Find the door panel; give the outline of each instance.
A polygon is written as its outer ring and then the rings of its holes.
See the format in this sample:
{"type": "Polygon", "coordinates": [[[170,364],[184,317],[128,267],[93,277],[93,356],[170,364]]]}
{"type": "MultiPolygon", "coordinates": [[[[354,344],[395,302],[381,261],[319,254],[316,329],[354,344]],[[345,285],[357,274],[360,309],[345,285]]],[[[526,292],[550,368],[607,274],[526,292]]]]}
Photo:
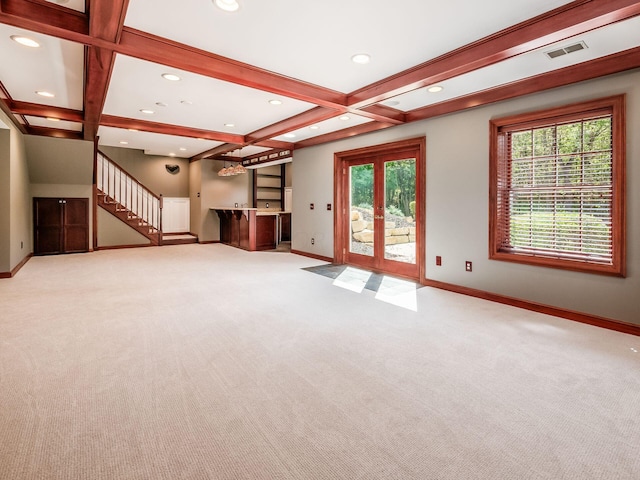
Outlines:
{"type": "Polygon", "coordinates": [[[88,199],[78,198],[71,198],[67,199],[63,199],[63,218],[64,240],[63,249],[64,253],[69,253],[84,252],[88,250],[89,236],[88,226],[89,210],[88,199]]]}
{"type": "Polygon", "coordinates": [[[56,198],[34,198],[34,254],[46,254],[59,253],[62,249],[62,227],[61,206],[60,199],[56,198]]]}
{"type": "Polygon", "coordinates": [[[344,228],[346,249],[344,262],[380,271],[415,278],[419,278],[418,246],[420,242],[416,219],[420,209],[415,199],[419,198],[417,189],[418,167],[418,151],[412,149],[363,158],[346,162],[348,173],[348,199],[345,203],[348,207],[348,227],[344,228]]]}
{"type": "Polygon", "coordinates": [[[56,198],[34,198],[34,254],[41,255],[50,254],[84,252],[88,251],[89,245],[89,203],[87,198],[66,199],[56,198]]]}
{"type": "Polygon", "coordinates": [[[374,192],[374,163],[368,162],[349,166],[349,233],[348,250],[349,258],[354,257],[351,261],[369,266],[373,265],[376,226],[373,218],[374,192]]]}
{"type": "Polygon", "coordinates": [[[416,197],[416,158],[399,160],[388,161],[384,162],[384,192],[385,196],[384,203],[387,207],[385,214],[385,238],[384,259],[411,264],[416,264],[416,226],[414,217],[416,197]]]}

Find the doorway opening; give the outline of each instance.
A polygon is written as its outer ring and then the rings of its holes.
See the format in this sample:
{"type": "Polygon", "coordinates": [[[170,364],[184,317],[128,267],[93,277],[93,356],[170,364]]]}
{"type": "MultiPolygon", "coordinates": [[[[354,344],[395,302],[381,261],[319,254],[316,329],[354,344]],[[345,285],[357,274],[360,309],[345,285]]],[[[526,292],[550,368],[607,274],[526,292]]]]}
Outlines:
{"type": "Polygon", "coordinates": [[[425,229],[426,139],[423,137],[354,150],[336,153],[334,157],[334,196],[335,208],[334,258],[337,263],[353,265],[376,271],[405,277],[420,281],[424,276],[425,229]]]}

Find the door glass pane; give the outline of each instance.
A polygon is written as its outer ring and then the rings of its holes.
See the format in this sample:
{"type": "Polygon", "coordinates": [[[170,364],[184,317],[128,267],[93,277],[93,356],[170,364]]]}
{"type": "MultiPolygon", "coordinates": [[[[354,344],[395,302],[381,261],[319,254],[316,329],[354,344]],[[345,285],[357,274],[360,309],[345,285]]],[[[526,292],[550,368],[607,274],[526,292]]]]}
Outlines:
{"type": "Polygon", "coordinates": [[[385,249],[384,258],[390,260],[413,264],[416,263],[416,159],[404,159],[393,161],[385,162],[384,190],[385,198],[385,249]]]}
{"type": "Polygon", "coordinates": [[[349,252],[370,256],[374,256],[374,220],[373,215],[374,193],[374,165],[372,163],[354,166],[349,167],[350,181],[350,233],[349,252]]]}

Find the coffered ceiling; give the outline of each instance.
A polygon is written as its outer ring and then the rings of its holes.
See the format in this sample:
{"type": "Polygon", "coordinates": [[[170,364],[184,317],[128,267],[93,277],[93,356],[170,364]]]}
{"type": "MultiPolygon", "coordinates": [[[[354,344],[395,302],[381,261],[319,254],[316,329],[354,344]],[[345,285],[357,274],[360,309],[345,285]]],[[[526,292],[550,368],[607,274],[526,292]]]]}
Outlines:
{"type": "Polygon", "coordinates": [[[210,0],[0,0],[0,104],[24,133],[91,140],[97,137],[100,145],[142,149],[147,153],[199,159],[225,155],[256,159],[272,150],[291,150],[411,122],[570,83],[640,67],[640,2],[625,0],[490,0],[479,2],[472,0],[405,0],[399,3],[380,0],[324,0],[320,2],[293,0],[239,0],[236,12],[223,11],[210,0]],[[548,52],[577,44],[583,48],[551,59],[548,52]],[[28,47],[13,41],[19,35],[36,41],[39,47],[28,47]],[[371,61],[362,65],[351,60],[355,54],[368,54],[371,61]],[[438,93],[427,91],[432,86],[442,87],[438,93]],[[48,98],[36,92],[50,92],[48,98]]]}

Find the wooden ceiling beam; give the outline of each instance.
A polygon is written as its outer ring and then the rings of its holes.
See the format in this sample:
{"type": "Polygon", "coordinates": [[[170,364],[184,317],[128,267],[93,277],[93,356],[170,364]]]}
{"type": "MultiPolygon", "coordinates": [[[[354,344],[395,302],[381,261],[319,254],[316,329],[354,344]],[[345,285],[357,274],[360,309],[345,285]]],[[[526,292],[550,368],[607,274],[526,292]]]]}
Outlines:
{"type": "MultiPolygon", "coordinates": [[[[93,141],[97,134],[115,59],[115,54],[113,50],[95,46],[89,46],[86,50],[85,58],[84,121],[84,139],[93,141]]],[[[115,43],[119,41],[124,25],[124,21],[129,0],[92,0],[90,4],[89,25],[89,32],[91,37],[115,43]]]]}
{"type": "Polygon", "coordinates": [[[294,144],[292,142],[288,142],[273,140],[265,140],[254,144],[254,146],[267,148],[272,149],[281,149],[279,150],[288,149],[292,149],[294,144]]]}
{"type": "Polygon", "coordinates": [[[294,150],[319,145],[325,143],[332,142],[384,129],[395,126],[393,123],[371,122],[367,122],[356,126],[332,132],[307,139],[294,144],[294,150]]]}
{"type": "Polygon", "coordinates": [[[350,112],[352,113],[384,123],[401,124],[406,122],[406,118],[405,112],[381,104],[372,105],[359,109],[355,109],[350,112]]]}
{"type": "Polygon", "coordinates": [[[404,93],[437,83],[482,68],[558,41],[636,16],[640,14],[640,2],[632,0],[578,0],[504,30],[439,57],[358,90],[348,95],[348,108],[362,108],[404,93]]]}
{"type": "Polygon", "coordinates": [[[84,120],[83,112],[76,110],[60,107],[37,104],[26,102],[11,100],[8,104],[11,111],[15,114],[26,115],[47,118],[55,118],[61,120],[82,123],[84,120]]]}
{"type": "Polygon", "coordinates": [[[472,108],[518,97],[601,77],[607,75],[618,73],[640,67],[640,46],[625,51],[542,74],[447,101],[413,110],[407,113],[407,121],[412,122],[461,111],[472,108]]]}
{"type": "Polygon", "coordinates": [[[13,101],[9,93],[6,89],[3,83],[0,80],[0,108],[14,124],[23,134],[27,134],[25,123],[20,122],[20,119],[24,120],[24,117],[20,116],[19,119],[11,110],[10,105],[13,101]]]}
{"type": "Polygon", "coordinates": [[[125,26],[121,40],[116,49],[120,53],[202,75],[287,97],[331,108],[343,108],[346,101],[346,95],[332,90],[261,69],[257,67],[163,38],[125,26]]]}
{"type": "Polygon", "coordinates": [[[220,156],[238,149],[242,148],[243,144],[231,144],[228,143],[218,146],[194,156],[190,158],[190,162],[220,156]]]}
{"type": "Polygon", "coordinates": [[[179,69],[314,104],[332,108],[344,108],[347,98],[346,94],[281,75],[244,63],[121,25],[129,0],[92,0],[90,4],[90,16],[52,4],[37,2],[33,0],[0,0],[0,22],[83,44],[90,47],[102,48],[179,69]],[[98,18],[102,18],[105,25],[98,33],[93,33],[94,25],[98,24],[98,18]]]}
{"type": "Polygon", "coordinates": [[[47,25],[47,32],[42,32],[56,36],[65,32],[70,32],[77,35],[89,35],[89,25],[87,16],[85,14],[51,3],[29,0],[0,0],[1,22],[35,31],[41,33],[40,25],[47,25]]]}
{"type": "Polygon", "coordinates": [[[82,132],[67,130],[36,126],[27,126],[27,134],[59,138],[71,139],[78,140],[82,140],[83,136],[82,132]]]}
{"type": "Polygon", "coordinates": [[[225,132],[220,132],[188,127],[174,125],[135,119],[119,117],[111,115],[103,115],[100,124],[104,126],[125,129],[131,129],[153,133],[194,138],[200,138],[208,140],[240,144],[244,142],[244,136],[225,132]]]}
{"type": "Polygon", "coordinates": [[[341,110],[337,111],[323,107],[316,107],[300,114],[296,115],[253,132],[247,135],[245,141],[245,145],[253,145],[260,142],[271,139],[280,135],[333,118],[345,111],[341,110]]]}

